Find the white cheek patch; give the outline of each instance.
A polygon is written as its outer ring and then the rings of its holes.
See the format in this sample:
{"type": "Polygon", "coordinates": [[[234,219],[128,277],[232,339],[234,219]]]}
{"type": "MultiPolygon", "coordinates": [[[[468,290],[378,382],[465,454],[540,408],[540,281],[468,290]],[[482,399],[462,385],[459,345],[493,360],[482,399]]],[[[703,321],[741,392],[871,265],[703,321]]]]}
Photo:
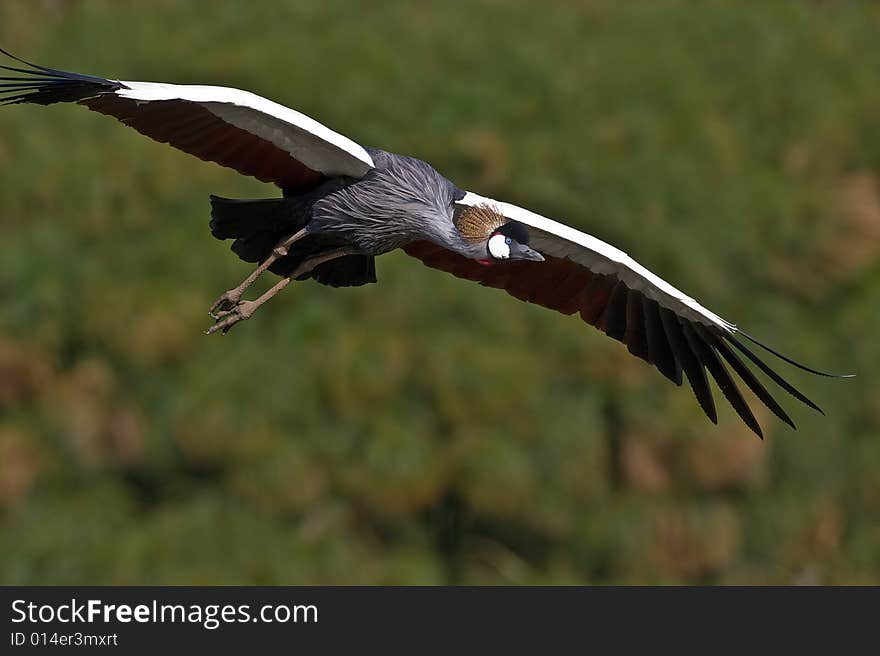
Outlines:
{"type": "Polygon", "coordinates": [[[497,259],[509,259],[510,255],[510,248],[506,241],[506,236],[499,234],[495,234],[489,240],[488,245],[488,249],[491,256],[497,259]]]}

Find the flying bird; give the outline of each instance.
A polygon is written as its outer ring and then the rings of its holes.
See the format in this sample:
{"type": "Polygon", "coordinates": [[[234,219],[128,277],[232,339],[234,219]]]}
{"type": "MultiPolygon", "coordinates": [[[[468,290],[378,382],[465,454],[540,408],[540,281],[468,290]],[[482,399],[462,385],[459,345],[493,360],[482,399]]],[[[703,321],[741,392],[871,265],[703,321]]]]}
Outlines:
{"type": "Polygon", "coordinates": [[[650,271],[617,248],[583,232],[510,203],[498,201],[462,189],[421,160],[363,146],[296,111],[246,91],[231,88],[112,80],[38,66],[0,50],[14,61],[0,68],[15,75],[0,78],[0,104],[72,102],[113,117],[155,140],[280,187],[281,197],[257,200],[238,200],[212,196],[210,228],[214,238],[233,240],[231,248],[242,260],[259,265],[242,283],[221,295],[209,310],[215,322],[207,333],[228,332],[291,282],[310,279],[332,288],[376,283],[375,257],[399,248],[430,266],[567,315],[574,315],[626,345],[630,353],[655,366],[659,372],[680,387],[686,377],[703,412],[717,424],[717,412],[709,381],[710,376],[746,425],[762,438],[762,430],[734,378],[738,377],[770,411],[794,429],[794,422],[744,360],[748,361],[789,394],[815,410],[822,410],[769,366],[746,341],[805,371],[822,376],[835,376],[802,365],[754,339],[650,271]],[[271,289],[252,301],[242,298],[249,286],[267,270],[281,278],[271,289]]]}

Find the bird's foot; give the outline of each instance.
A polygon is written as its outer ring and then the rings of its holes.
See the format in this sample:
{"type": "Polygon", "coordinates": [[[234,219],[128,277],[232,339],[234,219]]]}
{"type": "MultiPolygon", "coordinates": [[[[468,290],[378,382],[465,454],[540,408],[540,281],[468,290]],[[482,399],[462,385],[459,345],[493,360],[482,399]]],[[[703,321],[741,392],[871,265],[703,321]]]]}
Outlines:
{"type": "Polygon", "coordinates": [[[230,311],[238,305],[241,299],[242,289],[236,288],[227,291],[219,297],[209,309],[209,315],[216,321],[227,315],[222,313],[230,311]]]}
{"type": "MultiPolygon", "coordinates": [[[[209,335],[218,332],[218,331],[225,335],[230,329],[240,322],[249,319],[259,306],[260,304],[253,301],[240,301],[235,303],[228,309],[219,310],[215,312],[212,306],[212,316],[215,320],[215,324],[208,329],[205,334],[209,335]]],[[[224,300],[222,296],[220,300],[224,300]]]]}

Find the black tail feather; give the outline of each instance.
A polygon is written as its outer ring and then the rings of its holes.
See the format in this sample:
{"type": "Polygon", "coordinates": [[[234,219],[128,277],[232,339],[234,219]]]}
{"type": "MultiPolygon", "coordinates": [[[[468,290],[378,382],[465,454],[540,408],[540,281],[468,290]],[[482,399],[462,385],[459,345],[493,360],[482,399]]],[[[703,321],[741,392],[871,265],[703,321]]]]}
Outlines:
{"type": "Polygon", "coordinates": [[[219,239],[238,238],[249,238],[255,235],[269,233],[277,234],[276,241],[285,235],[282,233],[290,234],[304,225],[304,221],[297,217],[295,198],[277,198],[252,200],[224,198],[212,195],[210,199],[211,207],[211,216],[210,227],[213,236],[219,239]]]}
{"type": "Polygon", "coordinates": [[[241,259],[246,262],[253,263],[259,263],[266,259],[281,238],[277,233],[268,232],[264,232],[242,237],[236,238],[230,249],[241,259]]]}
{"type": "MultiPolygon", "coordinates": [[[[305,227],[310,213],[308,200],[293,196],[278,198],[250,200],[234,199],[211,196],[211,219],[210,224],[212,235],[219,239],[234,239],[231,249],[243,260],[252,263],[262,262],[268,257],[278,242],[305,227]]],[[[320,264],[310,273],[303,275],[302,279],[311,278],[322,284],[334,287],[356,286],[376,282],[375,262],[373,257],[364,255],[349,255],[320,264]]],[[[305,259],[342,246],[337,237],[317,234],[310,235],[294,244],[287,256],[280,258],[269,267],[269,271],[281,276],[289,276],[305,259]]]]}
{"type": "Polygon", "coordinates": [[[320,264],[314,270],[311,275],[314,280],[324,285],[335,287],[343,287],[358,286],[376,282],[375,258],[371,256],[359,255],[349,255],[320,264]]]}

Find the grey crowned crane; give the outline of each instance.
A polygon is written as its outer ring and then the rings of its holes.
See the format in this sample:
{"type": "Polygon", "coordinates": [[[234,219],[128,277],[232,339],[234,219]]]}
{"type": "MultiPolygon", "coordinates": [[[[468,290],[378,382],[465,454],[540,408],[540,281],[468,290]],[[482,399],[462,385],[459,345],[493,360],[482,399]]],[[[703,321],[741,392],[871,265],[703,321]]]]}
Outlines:
{"type": "Polygon", "coordinates": [[[743,342],[747,340],[794,366],[814,374],[830,376],[796,362],[763,345],[612,246],[592,236],[517,206],[464,191],[423,161],[360,145],[298,112],[248,92],[231,88],[120,81],[44,68],[0,51],[16,61],[0,67],[16,76],[0,78],[1,104],[72,102],[113,117],[153,139],[280,187],[282,197],[262,200],[234,200],[211,196],[211,232],[217,239],[233,239],[232,250],[244,261],[260,264],[241,284],[223,294],[209,310],[216,323],[206,332],[227,332],[294,280],[310,279],[330,287],[355,286],[376,282],[374,257],[398,248],[429,266],[507,292],[517,298],[579,318],[625,344],[631,353],[653,365],[679,387],[686,377],[703,412],[717,424],[717,414],[709,382],[710,375],[744,422],[762,438],[761,429],[735,381],[731,371],[779,418],[794,428],[794,422],[743,360],[748,360],[785,391],[821,413],[821,409],[777,373],[743,342]],[[243,293],[266,269],[282,279],[256,300],[242,300],[243,293]]]}

